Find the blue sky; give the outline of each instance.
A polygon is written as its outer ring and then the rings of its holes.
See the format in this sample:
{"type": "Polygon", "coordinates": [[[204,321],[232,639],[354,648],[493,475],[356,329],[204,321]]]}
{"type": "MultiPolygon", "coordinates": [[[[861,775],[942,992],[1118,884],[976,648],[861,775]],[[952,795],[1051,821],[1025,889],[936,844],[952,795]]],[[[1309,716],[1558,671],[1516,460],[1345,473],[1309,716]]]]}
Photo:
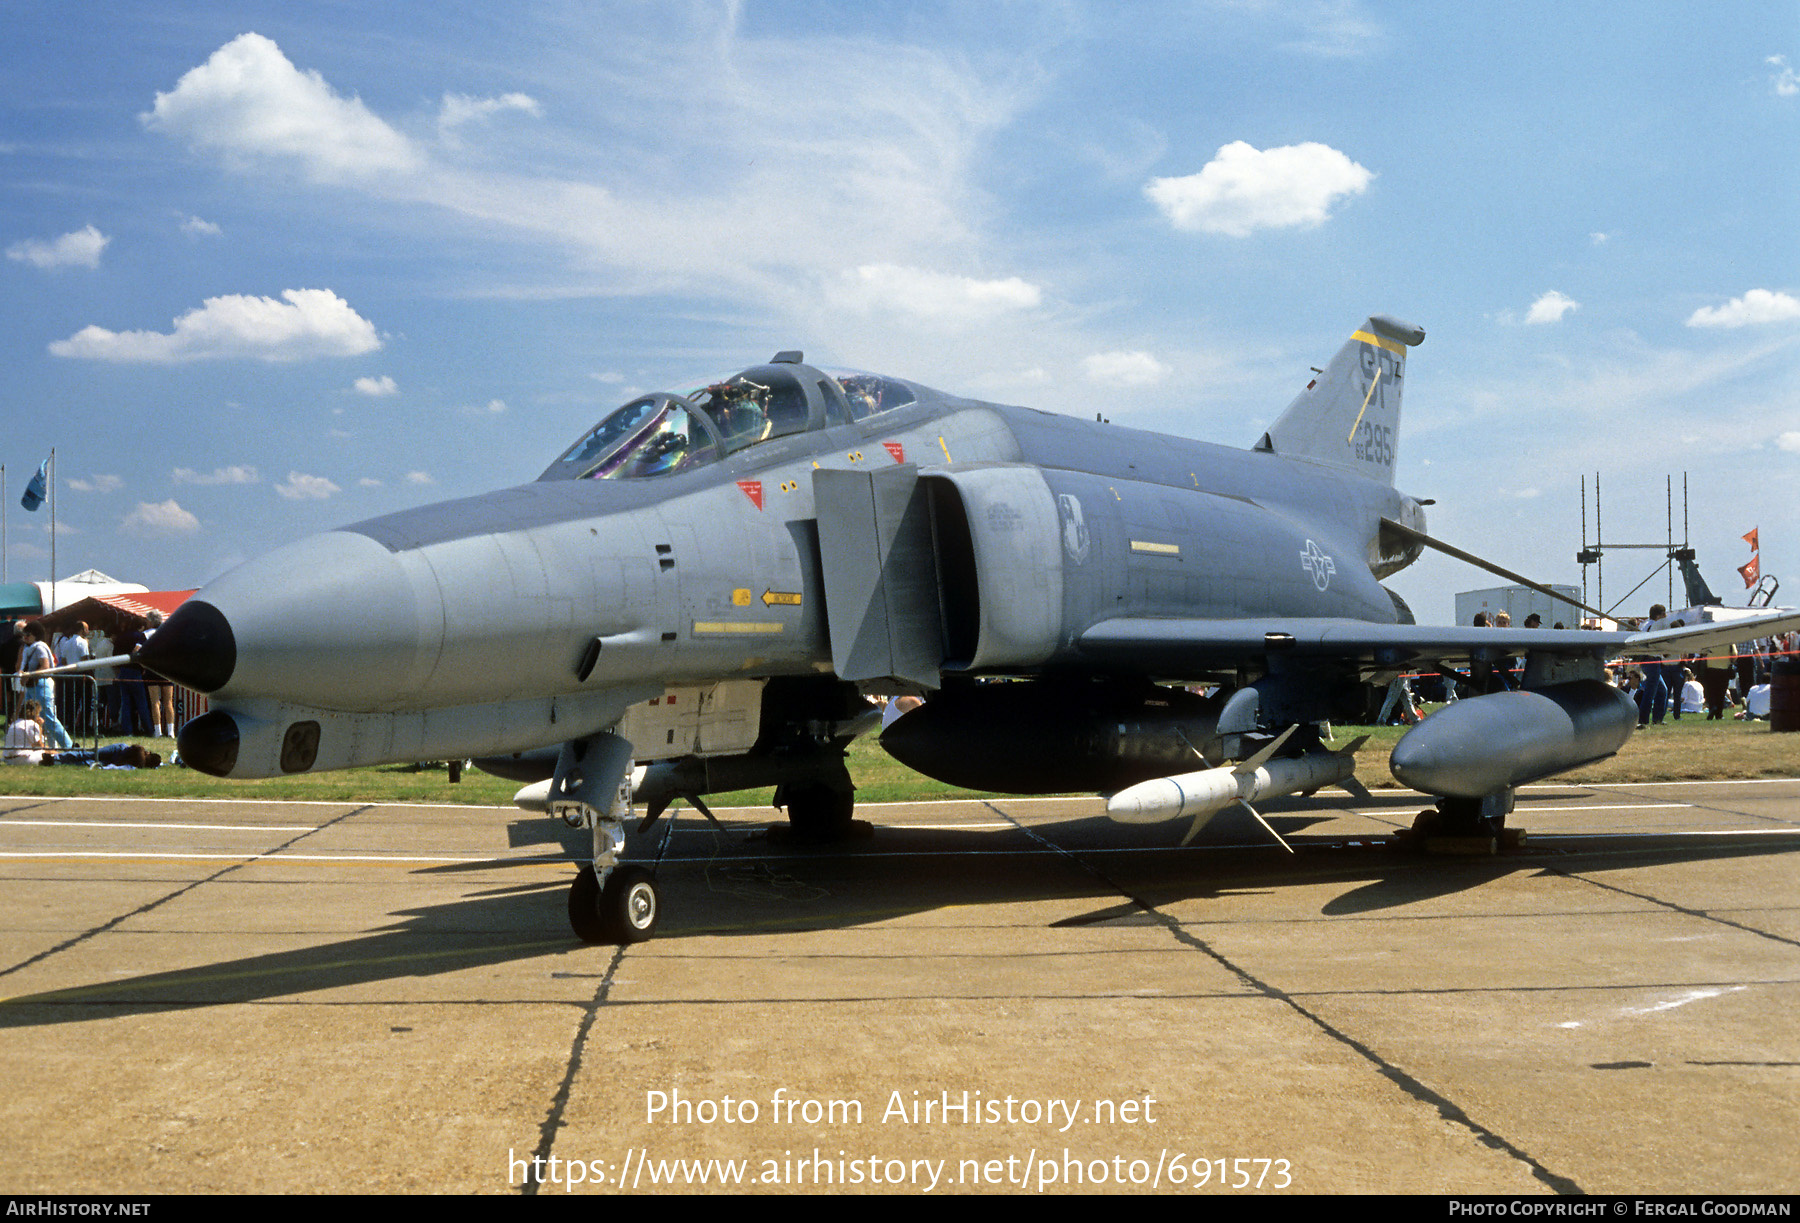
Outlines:
{"type": "MultiPolygon", "coordinates": [[[[1247,446],[1368,313],[1389,312],[1427,329],[1409,365],[1398,483],[1432,506],[1433,533],[1551,582],[1579,581],[1580,475],[1601,472],[1609,537],[1661,539],[1664,474],[1689,472],[1691,535],[1716,589],[1737,591],[1744,532],[1760,526],[1764,571],[1800,578],[1800,6],[1487,6],[1336,3],[1048,4],[86,5],[14,2],[0,59],[0,264],[10,578],[47,577],[46,516],[17,509],[22,482],[53,444],[60,459],[58,570],[97,569],[158,588],[194,585],[291,538],[392,510],[532,479],[582,428],[638,389],[677,386],[799,346],[814,360],[882,370],[961,393],[1247,446]]],[[[1448,620],[1453,591],[1493,584],[1467,566],[1428,557],[1390,583],[1428,620],[1448,620]]],[[[1650,566],[1623,553],[1606,566],[1608,596],[1623,594],[1650,566]]]]}

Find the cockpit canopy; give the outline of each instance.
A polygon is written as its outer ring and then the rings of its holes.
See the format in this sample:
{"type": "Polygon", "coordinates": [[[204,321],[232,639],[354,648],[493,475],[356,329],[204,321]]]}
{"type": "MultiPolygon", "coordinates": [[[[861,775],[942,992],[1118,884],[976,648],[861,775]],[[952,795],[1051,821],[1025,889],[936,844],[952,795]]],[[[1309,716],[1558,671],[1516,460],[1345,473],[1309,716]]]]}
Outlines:
{"type": "Polygon", "coordinates": [[[859,421],[917,401],[916,388],[900,381],[859,371],[818,369],[802,364],[799,352],[783,352],[772,361],[722,379],[706,382],[683,395],[659,392],[638,397],[606,416],[545,471],[540,479],[629,479],[666,475],[721,460],[728,455],[780,437],[859,421]]]}

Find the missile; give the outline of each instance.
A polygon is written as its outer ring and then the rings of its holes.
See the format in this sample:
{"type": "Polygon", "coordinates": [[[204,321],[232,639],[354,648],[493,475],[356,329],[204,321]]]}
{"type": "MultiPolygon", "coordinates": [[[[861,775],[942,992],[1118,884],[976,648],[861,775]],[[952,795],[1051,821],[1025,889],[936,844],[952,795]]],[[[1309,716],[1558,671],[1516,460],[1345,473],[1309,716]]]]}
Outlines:
{"type": "Polygon", "coordinates": [[[1217,813],[1234,804],[1241,804],[1291,853],[1291,849],[1250,804],[1261,799],[1315,790],[1331,784],[1360,789],[1354,778],[1354,753],[1361,740],[1338,752],[1313,752],[1297,757],[1273,758],[1292,729],[1246,761],[1138,783],[1113,795],[1107,802],[1107,816],[1120,823],[1147,824],[1188,817],[1194,820],[1182,844],[1187,844],[1217,813]]]}
{"type": "Polygon", "coordinates": [[[1496,693],[1463,700],[1436,712],[1403,735],[1391,754],[1390,769],[1401,783],[1423,792],[1450,797],[1478,798],[1611,756],[1629,739],[1637,720],[1637,711],[1627,694],[1591,678],[1530,690],[1496,693]]]}

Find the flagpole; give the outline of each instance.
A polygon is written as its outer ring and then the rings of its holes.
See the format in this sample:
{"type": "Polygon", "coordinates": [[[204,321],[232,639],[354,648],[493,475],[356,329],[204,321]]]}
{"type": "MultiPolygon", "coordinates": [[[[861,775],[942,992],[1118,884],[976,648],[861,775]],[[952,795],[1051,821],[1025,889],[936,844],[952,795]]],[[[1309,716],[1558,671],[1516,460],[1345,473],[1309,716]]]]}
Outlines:
{"type": "Polygon", "coordinates": [[[56,574],[56,454],[54,446],[50,453],[49,501],[50,505],[50,597],[47,612],[55,612],[57,603],[56,574]]]}
{"type": "Polygon", "coordinates": [[[0,584],[7,582],[7,561],[9,553],[7,538],[7,525],[5,466],[0,462],[0,584]]]}

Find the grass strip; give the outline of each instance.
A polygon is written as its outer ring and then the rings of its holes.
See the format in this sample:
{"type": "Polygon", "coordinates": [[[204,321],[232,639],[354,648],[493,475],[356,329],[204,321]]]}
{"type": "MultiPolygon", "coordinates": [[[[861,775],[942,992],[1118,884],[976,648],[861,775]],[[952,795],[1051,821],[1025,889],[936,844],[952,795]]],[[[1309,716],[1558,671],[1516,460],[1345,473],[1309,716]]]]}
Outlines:
{"type": "MultiPolygon", "coordinates": [[[[0,792],[8,795],[227,799],[235,801],[313,801],[509,805],[518,784],[469,769],[456,784],[449,781],[445,764],[393,765],[257,780],[223,780],[178,767],[141,771],[11,765],[0,772],[0,792]]],[[[1707,722],[1697,715],[1636,732],[1615,757],[1561,776],[1558,780],[1601,784],[1800,776],[1800,734],[1772,734],[1767,723],[1707,722]]],[[[870,736],[852,746],[848,764],[862,802],[922,801],[973,796],[979,792],[949,786],[919,775],[888,756],[870,736]]],[[[1404,728],[1336,726],[1339,743],[1365,733],[1371,736],[1357,754],[1357,776],[1373,789],[1399,788],[1388,770],[1388,757],[1404,728]]],[[[768,806],[772,791],[765,789],[710,796],[708,804],[722,806],[768,806]]],[[[171,740],[138,739],[147,749],[170,753],[171,740]]]]}

